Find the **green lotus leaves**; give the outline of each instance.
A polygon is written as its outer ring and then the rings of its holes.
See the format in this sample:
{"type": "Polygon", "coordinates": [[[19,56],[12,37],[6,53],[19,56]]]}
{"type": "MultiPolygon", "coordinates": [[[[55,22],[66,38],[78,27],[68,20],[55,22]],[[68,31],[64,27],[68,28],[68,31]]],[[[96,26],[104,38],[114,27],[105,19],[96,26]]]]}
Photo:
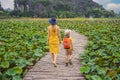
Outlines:
{"type": "Polygon", "coordinates": [[[17,76],[14,76],[12,80],[21,80],[23,79],[19,77],[21,76],[15,75],[17,76]]]}
{"type": "Polygon", "coordinates": [[[91,79],[94,80],[102,80],[102,78],[101,77],[97,75],[95,75],[91,76],[91,79]]]}
{"type": "Polygon", "coordinates": [[[22,72],[22,68],[20,67],[13,67],[15,68],[8,69],[6,73],[7,74],[11,76],[12,76],[19,74],[19,76],[22,72]]]}
{"type": "Polygon", "coordinates": [[[88,42],[86,49],[84,52],[85,53],[80,54],[80,58],[82,59],[82,63],[83,67],[79,68],[81,69],[79,70],[87,75],[86,78],[89,80],[96,79],[96,77],[98,78],[97,80],[100,78],[100,80],[104,78],[106,80],[116,80],[117,78],[117,76],[116,75],[120,73],[120,69],[119,71],[118,69],[120,65],[120,33],[120,21],[119,19],[113,20],[115,19],[108,20],[110,19],[103,19],[102,21],[98,21],[100,20],[98,19],[92,22],[86,21],[88,20],[82,21],[78,21],[80,22],[75,21],[72,23],[67,24],[67,28],[69,28],[79,32],[87,36],[89,41],[88,42]],[[112,74],[111,72],[110,76],[107,76],[109,70],[114,70],[116,71],[112,74]],[[87,70],[86,65],[90,67],[90,72],[87,72],[87,70]],[[96,75],[98,76],[93,76],[92,75],[96,75]],[[91,76],[93,77],[91,79],[91,76]],[[82,27],[81,25],[82,23],[82,27]],[[75,24],[77,25],[74,25],[75,24]]]}
{"type": "Polygon", "coordinates": [[[3,42],[2,46],[1,44],[0,47],[0,80],[1,80],[1,77],[4,80],[21,80],[22,77],[24,73],[24,71],[28,71],[28,68],[26,67],[33,65],[42,57],[43,57],[46,49],[44,46],[48,46],[46,44],[46,40],[47,32],[45,30],[48,25],[45,24],[47,23],[43,23],[42,25],[41,21],[35,22],[37,21],[25,21],[21,20],[21,21],[12,20],[8,20],[2,21],[1,19],[0,24],[1,25],[3,25],[0,28],[1,29],[0,34],[0,42],[3,42]]]}
{"type": "MultiPolygon", "coordinates": [[[[90,22],[88,18],[84,20],[71,20],[63,21],[59,20],[59,24],[60,28],[69,29],[79,32],[83,34],[88,37],[89,42],[85,48],[86,49],[82,55],[80,56],[82,60],[82,65],[84,66],[80,68],[81,72],[85,73],[87,79],[90,80],[119,80],[120,78],[120,74],[119,76],[120,70],[119,68],[120,64],[120,25],[120,20],[118,19],[95,19],[94,21],[90,22]],[[114,70],[110,72],[109,73],[110,70],[114,70]]],[[[22,76],[23,73],[24,75],[24,71],[27,72],[27,66],[35,64],[41,57],[45,55],[44,53],[46,50],[47,52],[49,47],[46,45],[47,37],[47,27],[50,24],[45,22],[47,21],[21,20],[1,20],[0,23],[0,30],[1,28],[0,35],[0,41],[4,43],[0,48],[0,77],[1,79],[1,75],[3,80],[11,80],[9,79],[17,80],[21,80],[22,76]]]]}
{"type": "Polygon", "coordinates": [[[18,59],[15,61],[16,65],[17,65],[23,68],[27,66],[27,62],[28,62],[25,58],[22,58],[18,59]]]}
{"type": "Polygon", "coordinates": [[[89,73],[90,69],[90,67],[89,66],[85,66],[80,68],[80,72],[85,73],[89,73]]]}
{"type": "Polygon", "coordinates": [[[106,69],[102,68],[97,68],[97,73],[100,75],[106,75],[107,71],[106,69]]]}
{"type": "Polygon", "coordinates": [[[10,64],[8,61],[3,61],[5,62],[1,62],[0,67],[3,68],[9,68],[10,64]]]}
{"type": "Polygon", "coordinates": [[[113,80],[108,76],[106,75],[103,80],[113,80]]]}

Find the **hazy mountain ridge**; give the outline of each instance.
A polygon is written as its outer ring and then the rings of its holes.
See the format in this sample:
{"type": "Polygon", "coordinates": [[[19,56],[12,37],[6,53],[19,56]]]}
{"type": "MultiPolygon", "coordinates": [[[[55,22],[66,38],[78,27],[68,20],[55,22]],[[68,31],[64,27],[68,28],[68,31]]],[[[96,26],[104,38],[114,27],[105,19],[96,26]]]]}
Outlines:
{"type": "Polygon", "coordinates": [[[116,14],[112,11],[109,11],[105,10],[102,6],[97,3],[92,1],[93,0],[14,0],[14,11],[11,13],[9,13],[13,16],[24,17],[53,17],[51,16],[63,18],[74,17],[87,17],[91,16],[96,17],[114,17],[115,15],[116,14]]]}

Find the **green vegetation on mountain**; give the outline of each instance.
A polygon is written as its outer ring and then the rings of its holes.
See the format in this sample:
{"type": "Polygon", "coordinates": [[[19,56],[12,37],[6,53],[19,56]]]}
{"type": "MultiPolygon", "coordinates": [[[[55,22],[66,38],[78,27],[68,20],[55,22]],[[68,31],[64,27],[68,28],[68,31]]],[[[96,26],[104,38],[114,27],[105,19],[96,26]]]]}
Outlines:
{"type": "Polygon", "coordinates": [[[4,10],[1,5],[1,1],[0,4],[0,19],[3,18],[7,18],[5,17],[9,18],[10,17],[9,13],[4,10]]]}
{"type": "Polygon", "coordinates": [[[89,17],[91,16],[96,18],[103,17],[114,17],[115,15],[116,14],[112,11],[109,11],[105,10],[102,6],[97,3],[96,3],[91,0],[14,0],[14,6],[15,10],[11,13],[12,16],[25,17],[43,17],[41,18],[46,17],[44,18],[49,17],[53,17],[64,18],[81,17],[89,17]]]}

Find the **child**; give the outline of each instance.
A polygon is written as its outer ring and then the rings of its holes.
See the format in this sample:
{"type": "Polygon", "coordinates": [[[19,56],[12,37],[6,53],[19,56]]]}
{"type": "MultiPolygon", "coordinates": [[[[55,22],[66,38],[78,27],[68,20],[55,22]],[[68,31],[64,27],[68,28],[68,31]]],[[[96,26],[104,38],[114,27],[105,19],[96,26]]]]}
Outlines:
{"type": "Polygon", "coordinates": [[[72,58],[72,54],[73,46],[72,41],[72,37],[70,37],[70,30],[66,30],[65,33],[65,37],[63,39],[63,44],[66,54],[66,66],[68,66],[68,61],[71,66],[72,64],[72,60],[71,62],[72,58]]]}

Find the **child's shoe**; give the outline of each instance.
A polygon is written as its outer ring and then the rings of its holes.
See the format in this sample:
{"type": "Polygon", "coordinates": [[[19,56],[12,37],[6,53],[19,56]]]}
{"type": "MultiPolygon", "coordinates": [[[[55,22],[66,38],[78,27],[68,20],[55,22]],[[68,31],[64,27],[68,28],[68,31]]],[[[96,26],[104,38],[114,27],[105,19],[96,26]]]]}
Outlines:
{"type": "Polygon", "coordinates": [[[57,64],[53,63],[54,67],[57,67],[57,64]]]}
{"type": "Polygon", "coordinates": [[[68,63],[66,63],[66,66],[68,66],[68,63]]]}
{"type": "Polygon", "coordinates": [[[72,65],[72,61],[70,60],[69,59],[69,64],[72,65]]]}

